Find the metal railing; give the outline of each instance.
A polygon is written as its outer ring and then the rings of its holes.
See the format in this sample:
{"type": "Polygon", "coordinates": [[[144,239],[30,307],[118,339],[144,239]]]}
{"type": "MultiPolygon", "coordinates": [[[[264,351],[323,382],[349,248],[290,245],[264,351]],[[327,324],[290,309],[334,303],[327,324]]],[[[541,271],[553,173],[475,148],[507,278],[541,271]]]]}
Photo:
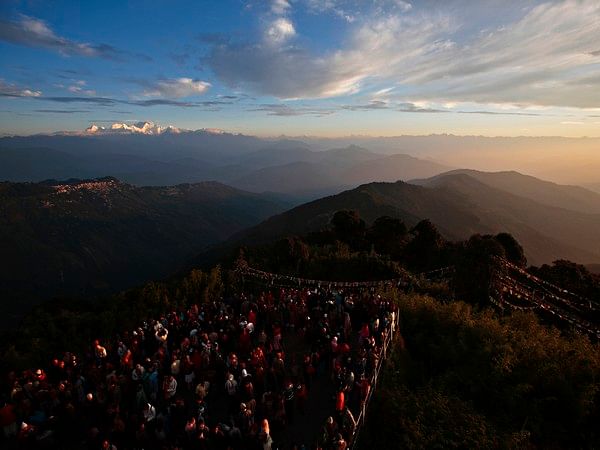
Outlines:
{"type": "Polygon", "coordinates": [[[387,331],[383,339],[379,360],[370,380],[370,390],[364,402],[361,407],[352,436],[350,437],[348,449],[353,450],[357,448],[358,440],[361,430],[365,423],[367,411],[372,398],[375,392],[380,376],[382,370],[389,351],[393,345],[393,340],[399,325],[399,315],[394,312],[390,327],[387,331]]]}

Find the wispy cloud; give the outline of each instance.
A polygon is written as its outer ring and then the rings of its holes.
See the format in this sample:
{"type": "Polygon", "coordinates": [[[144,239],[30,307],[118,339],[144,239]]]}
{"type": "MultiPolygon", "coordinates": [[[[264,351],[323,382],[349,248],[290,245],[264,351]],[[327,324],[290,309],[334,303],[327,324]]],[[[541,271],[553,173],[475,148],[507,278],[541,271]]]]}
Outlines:
{"type": "Polygon", "coordinates": [[[37,100],[60,103],[82,103],[93,104],[101,106],[111,106],[123,102],[112,98],[104,97],[92,97],[70,96],[41,96],[36,98],[37,100]]]}
{"type": "Polygon", "coordinates": [[[291,8],[291,6],[288,0],[273,0],[271,6],[271,10],[274,14],[281,15],[286,14],[291,8]]]}
{"type": "Polygon", "coordinates": [[[393,102],[386,100],[381,100],[373,99],[367,103],[351,105],[343,105],[341,109],[353,111],[391,110],[392,111],[414,113],[447,113],[453,111],[446,109],[434,108],[420,105],[410,102],[393,102]]]}
{"type": "Polygon", "coordinates": [[[390,105],[389,102],[381,100],[371,100],[370,102],[361,104],[349,105],[343,105],[341,108],[345,110],[356,111],[365,111],[386,109],[390,109],[390,105]]]}
{"type": "Polygon", "coordinates": [[[495,115],[519,116],[543,116],[539,113],[527,112],[515,112],[501,111],[479,110],[474,110],[472,111],[456,111],[457,113],[464,114],[472,114],[495,115]]]}
{"type": "Polygon", "coordinates": [[[72,80],[74,81],[71,85],[67,87],[67,90],[75,94],[84,95],[94,96],[96,95],[96,91],[92,89],[88,89],[86,88],[87,82],[84,80],[72,80]]]}
{"type": "Polygon", "coordinates": [[[248,109],[248,111],[261,112],[265,112],[269,115],[274,116],[299,116],[303,115],[316,116],[318,117],[330,115],[336,112],[334,109],[318,108],[314,108],[306,106],[293,107],[285,104],[281,104],[262,104],[258,105],[254,108],[248,109]]]}
{"type": "MultiPolygon", "coordinates": [[[[487,9],[486,14],[503,8],[507,11],[505,23],[486,30],[476,29],[459,13],[466,4],[458,0],[452,0],[443,8],[414,8],[408,2],[390,1],[377,2],[371,13],[348,25],[349,37],[335,48],[320,51],[305,43],[308,39],[287,15],[284,19],[290,26],[287,34],[277,34],[272,22],[264,20],[265,34],[276,36],[272,40],[242,41],[221,41],[212,46],[205,61],[225,84],[258,93],[283,98],[316,98],[350,94],[392,84],[411,96],[439,103],[458,102],[587,108],[600,107],[600,79],[598,75],[598,18],[600,14],[600,3],[596,0],[577,0],[547,1],[534,6],[510,2],[487,9]]],[[[307,0],[308,10],[332,12],[362,3],[330,0],[318,1],[307,0]]]]}
{"type": "Polygon", "coordinates": [[[43,48],[57,52],[65,56],[97,57],[116,60],[123,60],[126,58],[134,57],[139,59],[150,60],[152,59],[146,55],[125,51],[108,44],[102,43],[95,44],[75,41],[56,34],[45,21],[24,15],[20,15],[17,20],[13,21],[4,20],[0,19],[0,40],[23,46],[43,48]]]}
{"type": "Polygon", "coordinates": [[[0,96],[7,97],[39,97],[43,94],[40,90],[36,90],[28,88],[24,88],[11,83],[7,83],[2,79],[0,79],[0,96]]]}
{"type": "Polygon", "coordinates": [[[145,88],[143,95],[147,97],[181,98],[196,96],[204,94],[209,88],[211,84],[205,81],[189,78],[181,77],[183,78],[161,79],[154,81],[136,80],[137,83],[143,85],[145,88]]]}
{"type": "MultiPolygon", "coordinates": [[[[185,101],[159,98],[157,99],[143,99],[139,100],[119,99],[108,97],[86,96],[55,96],[29,95],[22,92],[28,92],[28,90],[20,90],[12,85],[8,85],[0,80],[0,96],[13,97],[30,97],[38,101],[66,104],[85,104],[106,107],[121,105],[127,105],[144,107],[165,106],[188,108],[196,108],[214,111],[226,105],[232,104],[233,100],[185,101]]],[[[129,114],[129,111],[114,111],[112,112],[123,114],[129,114]]]]}
{"type": "Polygon", "coordinates": [[[87,113],[92,111],[88,110],[74,110],[54,109],[37,109],[33,111],[36,112],[40,113],[61,114],[68,114],[83,113],[87,113]]]}

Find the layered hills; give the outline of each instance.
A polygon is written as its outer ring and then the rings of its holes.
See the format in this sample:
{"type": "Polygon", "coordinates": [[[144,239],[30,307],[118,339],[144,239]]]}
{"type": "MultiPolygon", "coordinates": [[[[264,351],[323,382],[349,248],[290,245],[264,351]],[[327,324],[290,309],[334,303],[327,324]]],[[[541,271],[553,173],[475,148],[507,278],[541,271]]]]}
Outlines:
{"type": "Polygon", "coordinates": [[[447,171],[450,167],[404,154],[381,154],[353,145],[329,148],[312,148],[302,141],[285,139],[271,140],[211,130],[191,131],[159,126],[148,122],[133,124],[116,123],[106,127],[92,125],[85,133],[0,138],[0,180],[18,182],[50,179],[89,178],[112,176],[131,184],[156,186],[213,180],[254,192],[279,192],[303,201],[334,193],[367,182],[429,177],[447,171]]]}
{"type": "Polygon", "coordinates": [[[111,178],[33,183],[0,183],[0,246],[2,250],[0,261],[0,292],[5,307],[11,304],[16,312],[25,309],[26,305],[57,295],[88,297],[134,285],[149,279],[160,278],[175,271],[190,257],[211,245],[286,208],[286,204],[269,196],[249,193],[215,182],[210,182],[162,187],[136,187],[111,178]]]}
{"type": "Polygon", "coordinates": [[[509,232],[521,243],[531,264],[540,264],[563,258],[585,263],[600,263],[600,195],[577,187],[557,185],[513,172],[493,173],[453,171],[411,184],[403,182],[387,183],[371,183],[305,204],[268,219],[259,225],[233,237],[231,242],[264,242],[278,236],[301,234],[317,230],[327,225],[336,211],[344,209],[355,209],[368,223],[383,215],[399,218],[411,226],[423,219],[430,219],[448,239],[465,239],[475,233],[490,234],[509,232]]]}

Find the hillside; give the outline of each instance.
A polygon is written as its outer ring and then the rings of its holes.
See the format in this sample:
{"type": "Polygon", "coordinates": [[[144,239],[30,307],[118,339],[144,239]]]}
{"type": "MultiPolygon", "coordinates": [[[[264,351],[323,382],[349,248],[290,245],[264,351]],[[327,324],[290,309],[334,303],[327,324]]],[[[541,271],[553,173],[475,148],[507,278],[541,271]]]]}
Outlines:
{"type": "Polygon", "coordinates": [[[451,191],[464,196],[477,211],[482,222],[493,228],[510,232],[524,245],[531,263],[536,264],[562,258],[588,263],[599,261],[600,251],[600,214],[590,214],[543,204],[482,183],[465,174],[450,174],[431,182],[429,186],[437,190],[451,191]]]}
{"type": "Polygon", "coordinates": [[[428,186],[434,186],[448,176],[463,174],[467,175],[491,187],[533,200],[542,204],[587,213],[600,213],[600,194],[578,186],[562,185],[542,180],[538,178],[513,171],[503,172],[485,172],[473,170],[461,169],[446,172],[425,180],[411,180],[410,183],[428,186]]]}
{"type": "Polygon", "coordinates": [[[292,234],[300,234],[319,229],[326,225],[337,210],[354,208],[368,223],[383,214],[402,219],[409,225],[414,225],[421,219],[430,219],[448,239],[464,239],[475,233],[489,233],[510,232],[521,243],[531,264],[540,264],[563,258],[585,263],[600,263],[600,215],[574,211],[547,205],[491,187],[466,174],[451,174],[433,179],[426,187],[401,182],[391,183],[373,183],[305,204],[267,220],[261,224],[235,236],[230,240],[250,243],[267,241],[276,237],[292,234]]]}
{"type": "Polygon", "coordinates": [[[400,154],[389,156],[380,155],[356,146],[350,146],[346,148],[334,149],[321,152],[312,152],[311,158],[306,158],[307,154],[303,152],[304,160],[278,165],[273,165],[255,170],[241,177],[228,180],[229,184],[240,188],[257,192],[268,191],[276,191],[294,194],[306,192],[337,193],[346,188],[375,181],[391,181],[406,180],[416,177],[430,177],[446,171],[449,167],[430,161],[416,158],[408,155],[400,154]]]}
{"type": "Polygon", "coordinates": [[[3,250],[0,266],[0,294],[4,300],[2,310],[17,313],[26,309],[27,305],[55,295],[81,295],[89,296],[130,286],[152,278],[159,278],[175,271],[190,257],[206,246],[213,244],[284,209],[284,204],[269,197],[245,192],[214,182],[161,187],[135,187],[110,178],[87,181],[32,183],[0,183],[0,246],[3,250]]]}

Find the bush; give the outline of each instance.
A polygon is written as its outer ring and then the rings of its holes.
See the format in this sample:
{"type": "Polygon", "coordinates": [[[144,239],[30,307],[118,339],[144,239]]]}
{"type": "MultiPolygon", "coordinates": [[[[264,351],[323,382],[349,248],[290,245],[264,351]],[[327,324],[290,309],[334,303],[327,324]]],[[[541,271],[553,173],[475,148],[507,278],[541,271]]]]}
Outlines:
{"type": "Polygon", "coordinates": [[[600,446],[596,426],[600,417],[600,348],[585,336],[575,334],[562,336],[556,328],[541,325],[533,313],[518,313],[498,319],[491,310],[477,311],[463,301],[443,305],[430,297],[406,296],[398,302],[402,334],[406,347],[406,354],[395,355],[394,363],[388,366],[383,384],[370,417],[367,435],[404,443],[408,447],[496,447],[509,448],[529,445],[541,448],[594,448],[600,446]],[[384,415],[386,426],[381,427],[384,415]]]}

